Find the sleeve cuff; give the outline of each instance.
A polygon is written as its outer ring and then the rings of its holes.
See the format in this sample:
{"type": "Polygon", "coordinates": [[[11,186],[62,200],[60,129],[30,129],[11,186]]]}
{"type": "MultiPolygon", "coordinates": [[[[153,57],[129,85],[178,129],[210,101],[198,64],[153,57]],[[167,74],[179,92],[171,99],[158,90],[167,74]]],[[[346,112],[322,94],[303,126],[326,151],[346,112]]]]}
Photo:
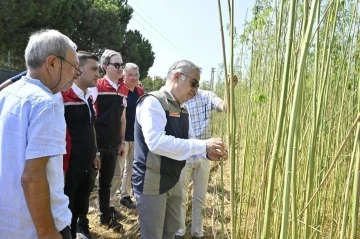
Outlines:
{"type": "Polygon", "coordinates": [[[204,140],[194,139],[190,139],[192,143],[191,144],[191,153],[192,151],[191,155],[205,154],[206,152],[206,144],[204,140]]]}

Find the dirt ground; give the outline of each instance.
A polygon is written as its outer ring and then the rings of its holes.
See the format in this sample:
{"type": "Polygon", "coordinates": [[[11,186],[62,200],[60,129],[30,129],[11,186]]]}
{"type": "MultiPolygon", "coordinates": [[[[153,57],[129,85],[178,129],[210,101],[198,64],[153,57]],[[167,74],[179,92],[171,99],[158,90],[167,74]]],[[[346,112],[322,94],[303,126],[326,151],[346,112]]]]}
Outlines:
{"type": "MultiPolygon", "coordinates": [[[[208,192],[206,199],[206,207],[204,211],[204,234],[205,238],[220,238],[221,224],[221,204],[220,206],[221,198],[221,176],[220,163],[213,162],[209,181],[208,192]]],[[[98,225],[98,218],[99,220],[98,212],[97,197],[95,193],[91,194],[90,211],[88,217],[90,221],[90,230],[94,239],[111,239],[140,238],[138,218],[136,210],[130,210],[118,204],[117,209],[124,215],[126,219],[120,221],[124,227],[121,233],[114,232],[98,225]]],[[[225,161],[224,166],[224,193],[225,197],[224,201],[225,209],[225,237],[229,238],[228,232],[230,221],[229,214],[229,196],[230,182],[228,172],[228,161],[225,161]]],[[[191,183],[189,196],[187,206],[188,207],[186,221],[187,230],[185,238],[191,238],[190,232],[191,224],[191,213],[192,185],[191,183]]]]}

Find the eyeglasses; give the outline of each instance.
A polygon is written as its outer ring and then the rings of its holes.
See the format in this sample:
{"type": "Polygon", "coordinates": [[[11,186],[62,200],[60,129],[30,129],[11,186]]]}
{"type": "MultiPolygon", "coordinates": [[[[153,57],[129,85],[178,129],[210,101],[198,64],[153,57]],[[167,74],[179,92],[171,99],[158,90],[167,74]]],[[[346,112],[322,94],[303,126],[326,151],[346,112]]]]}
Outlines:
{"type": "Polygon", "coordinates": [[[200,86],[199,81],[199,80],[192,78],[185,74],[181,72],[178,72],[181,74],[191,79],[192,80],[191,85],[192,88],[196,88],[200,86]]]}
{"type": "Polygon", "coordinates": [[[68,61],[64,58],[60,56],[55,56],[58,58],[66,62],[70,65],[77,70],[78,74],[77,72],[76,78],[78,78],[82,73],[82,71],[81,71],[75,66],[68,61]]]}
{"type": "Polygon", "coordinates": [[[125,68],[125,64],[123,63],[109,63],[109,65],[113,65],[115,68],[119,70],[120,68],[123,69],[125,68]]]}
{"type": "Polygon", "coordinates": [[[139,77],[139,74],[133,74],[135,75],[131,74],[124,74],[127,76],[132,78],[136,77],[135,78],[139,77]]]}

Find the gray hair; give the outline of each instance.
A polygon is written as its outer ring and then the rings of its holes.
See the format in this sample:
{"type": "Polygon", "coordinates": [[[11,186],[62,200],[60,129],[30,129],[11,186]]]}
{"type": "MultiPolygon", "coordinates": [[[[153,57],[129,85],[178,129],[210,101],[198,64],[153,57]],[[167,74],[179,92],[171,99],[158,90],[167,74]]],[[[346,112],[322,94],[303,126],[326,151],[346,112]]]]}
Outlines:
{"type": "Polygon", "coordinates": [[[134,69],[136,70],[140,77],[139,70],[139,68],[136,64],[132,63],[126,63],[125,67],[123,71],[125,72],[123,73],[127,73],[127,70],[134,69]]]}
{"type": "Polygon", "coordinates": [[[181,72],[185,74],[186,74],[192,69],[197,69],[201,75],[202,69],[202,68],[187,60],[181,60],[176,62],[169,68],[166,78],[166,80],[169,81],[171,80],[174,73],[177,72],[181,72]]]}
{"type": "Polygon", "coordinates": [[[45,29],[36,32],[31,35],[27,46],[25,50],[25,60],[27,68],[35,69],[42,66],[45,62],[47,57],[51,55],[59,56],[65,58],[67,52],[69,48],[73,48],[76,51],[77,46],[71,39],[56,30],[49,30],[45,29]]]}
{"type": "Polygon", "coordinates": [[[113,51],[115,50],[106,49],[101,56],[100,61],[101,69],[105,72],[106,72],[104,68],[103,69],[103,65],[109,65],[111,57],[115,55],[117,55],[121,56],[121,53],[119,52],[113,51]]]}

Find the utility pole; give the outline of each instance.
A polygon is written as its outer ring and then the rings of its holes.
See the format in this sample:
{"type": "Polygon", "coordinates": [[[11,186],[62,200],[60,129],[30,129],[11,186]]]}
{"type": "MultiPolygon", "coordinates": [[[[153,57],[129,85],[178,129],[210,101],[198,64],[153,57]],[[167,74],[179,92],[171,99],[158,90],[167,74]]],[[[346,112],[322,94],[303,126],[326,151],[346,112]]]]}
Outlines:
{"type": "Polygon", "coordinates": [[[211,68],[211,84],[210,82],[211,86],[210,84],[210,90],[213,91],[214,87],[214,78],[215,68],[211,68]]]}

